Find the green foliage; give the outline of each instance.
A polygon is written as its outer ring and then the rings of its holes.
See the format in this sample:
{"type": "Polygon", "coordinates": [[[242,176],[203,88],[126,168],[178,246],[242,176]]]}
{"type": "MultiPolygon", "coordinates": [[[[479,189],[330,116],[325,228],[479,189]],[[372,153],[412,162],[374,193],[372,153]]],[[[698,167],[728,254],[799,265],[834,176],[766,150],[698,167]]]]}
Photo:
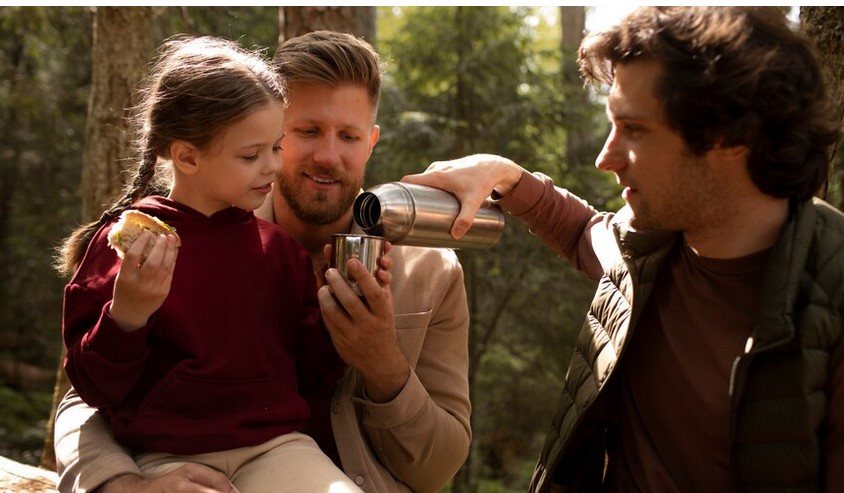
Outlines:
{"type": "Polygon", "coordinates": [[[524,145],[521,135],[527,115],[522,109],[526,100],[518,94],[523,72],[531,69],[526,62],[525,47],[528,41],[520,28],[525,17],[522,8],[511,13],[507,7],[417,7],[403,9],[405,21],[394,39],[381,38],[388,54],[390,81],[402,92],[385,94],[383,121],[385,128],[383,152],[399,158],[396,164],[408,171],[423,169],[432,160],[453,157],[478,150],[513,155],[524,145]],[[417,152],[422,149],[428,150],[423,155],[417,152]]]}
{"type": "MultiPolygon", "coordinates": [[[[0,359],[10,358],[52,369],[56,368],[61,348],[60,327],[62,290],[66,279],[61,279],[51,267],[55,247],[81,220],[80,187],[91,64],[93,7],[3,7],[0,11],[0,132],[4,137],[0,142],[0,359]]],[[[277,7],[234,7],[220,8],[174,7],[157,9],[157,41],[178,32],[219,35],[241,40],[242,44],[268,46],[273,51],[278,40],[277,7]]],[[[33,391],[23,391],[15,396],[0,396],[0,417],[8,418],[0,426],[0,443],[20,451],[4,450],[0,452],[35,464],[43,442],[44,422],[50,414],[51,400],[33,391]]],[[[19,387],[19,381],[7,383],[19,387]]]]}
{"type": "MultiPolygon", "coordinates": [[[[402,175],[423,171],[430,162],[476,152],[502,153],[532,170],[542,171],[598,206],[618,201],[613,181],[592,167],[565,162],[565,123],[574,118],[593,119],[600,134],[606,131],[600,105],[578,103],[580,87],[565,87],[560,80],[557,32],[531,7],[386,7],[379,9],[378,48],[388,66],[379,118],[383,134],[368,168],[367,185],[398,180],[402,175]]],[[[80,220],[79,194],[90,72],[92,9],[79,7],[8,7],[0,10],[0,103],[0,129],[5,137],[0,147],[0,357],[11,356],[52,369],[59,355],[61,298],[63,282],[49,267],[53,248],[80,220]]],[[[503,240],[489,251],[459,251],[465,269],[472,319],[471,343],[475,440],[467,472],[450,491],[523,492],[542,442],[564,372],[594,285],[535,239],[520,222],[510,217],[503,240]]],[[[162,7],[157,10],[155,42],[178,32],[221,35],[273,51],[278,37],[276,7],[162,7]]],[[[51,399],[34,392],[19,393],[1,389],[0,442],[20,448],[39,450],[51,399]]],[[[598,149],[604,135],[595,136],[598,149]]]]}
{"type": "Polygon", "coordinates": [[[278,40],[278,7],[272,6],[224,7],[192,7],[182,6],[163,9],[156,26],[156,39],[163,39],[175,33],[189,33],[201,35],[215,35],[238,41],[244,46],[266,48],[269,55],[274,53],[278,40]]]}
{"type": "Polygon", "coordinates": [[[0,415],[0,455],[22,462],[30,464],[37,464],[45,435],[47,416],[43,415],[43,409],[49,409],[52,402],[52,392],[22,393],[7,387],[0,385],[0,400],[3,404],[3,411],[0,415]],[[33,422],[32,416],[37,414],[43,417],[33,422]]]}
{"type": "MultiPolygon", "coordinates": [[[[384,54],[388,72],[379,118],[382,136],[368,171],[368,184],[382,183],[424,170],[430,162],[479,152],[506,155],[531,170],[541,171],[587,198],[605,202],[615,184],[592,167],[577,166],[565,161],[565,123],[575,117],[605,122],[602,106],[582,102],[582,87],[565,87],[559,74],[560,56],[556,42],[536,37],[545,30],[535,28],[537,10],[525,7],[405,7],[379,12],[390,28],[379,31],[379,50],[384,54]]],[[[471,457],[450,491],[524,491],[543,441],[554,399],[548,397],[558,395],[574,342],[595,285],[540,243],[520,222],[509,216],[503,240],[487,251],[458,251],[465,273],[471,320],[470,347],[474,437],[471,457]]],[[[595,136],[596,155],[604,135],[595,136]]],[[[593,126],[605,132],[605,123],[593,126]]]]}
{"type": "Polygon", "coordinates": [[[78,7],[38,8],[13,7],[0,9],[0,39],[3,75],[0,92],[3,110],[0,114],[0,131],[5,137],[0,144],[0,167],[2,171],[0,217],[0,280],[0,355],[13,354],[22,361],[54,367],[60,346],[59,326],[63,280],[59,279],[51,268],[53,248],[79,215],[78,188],[87,101],[91,45],[90,12],[78,7]]]}

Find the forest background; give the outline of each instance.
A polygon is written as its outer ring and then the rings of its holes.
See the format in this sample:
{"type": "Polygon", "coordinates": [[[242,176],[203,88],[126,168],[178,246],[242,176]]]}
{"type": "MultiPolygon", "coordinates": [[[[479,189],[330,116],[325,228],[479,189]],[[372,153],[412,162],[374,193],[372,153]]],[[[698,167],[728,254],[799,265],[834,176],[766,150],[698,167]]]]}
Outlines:
{"type": "MultiPolygon", "coordinates": [[[[594,11],[587,7],[151,7],[124,8],[58,7],[0,7],[0,252],[0,454],[28,464],[49,463],[49,426],[61,349],[60,324],[63,279],[50,267],[55,246],[79,223],[98,216],[109,192],[120,187],[126,162],[115,149],[122,111],[111,109],[111,120],[97,116],[95,100],[104,90],[91,66],[95,56],[95,21],[142,13],[124,34],[144,47],[129,54],[112,45],[110,67],[139,58],[145,67],[162,39],[179,32],[217,35],[239,40],[246,46],[265,46],[269,57],[283,38],[320,27],[354,32],[370,40],[383,57],[387,71],[378,121],[382,137],[368,166],[365,187],[400,179],[403,175],[423,171],[430,162],[482,151],[504,155],[532,170],[542,171],[600,209],[614,210],[623,205],[613,177],[597,171],[592,165],[608,130],[601,97],[582,85],[574,65],[574,52],[594,11]],[[98,146],[112,149],[109,158],[93,162],[98,146]]],[[[487,251],[458,251],[465,270],[471,317],[470,370],[474,438],[470,458],[448,490],[452,492],[523,492],[544,438],[580,324],[595,285],[548,250],[517,221],[509,219],[502,242],[487,251]]],[[[803,7],[795,17],[818,41],[840,109],[844,30],[843,8],[803,7]]],[[[839,152],[831,167],[827,199],[841,209],[842,160],[839,152]]]]}

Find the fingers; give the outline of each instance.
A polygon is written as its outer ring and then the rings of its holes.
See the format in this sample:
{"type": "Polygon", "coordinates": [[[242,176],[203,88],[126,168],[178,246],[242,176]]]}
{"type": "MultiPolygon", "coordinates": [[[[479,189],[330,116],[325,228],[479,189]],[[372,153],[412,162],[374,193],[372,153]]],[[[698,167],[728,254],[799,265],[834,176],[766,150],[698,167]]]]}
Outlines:
{"type": "Polygon", "coordinates": [[[350,259],[347,264],[347,271],[351,278],[355,280],[363,293],[363,301],[336,268],[331,268],[327,270],[325,275],[326,285],[319,290],[319,299],[325,320],[340,324],[346,324],[367,319],[367,317],[392,317],[392,307],[390,303],[390,297],[389,284],[393,278],[389,270],[391,263],[388,259],[380,264],[388,268],[377,273],[378,279],[369,274],[361,262],[357,259],[350,259]]]}
{"type": "MultiPolygon", "coordinates": [[[[391,260],[383,256],[379,258],[379,267],[387,269],[383,276],[378,279],[372,276],[358,259],[350,259],[347,263],[347,271],[351,277],[355,280],[370,307],[374,308],[378,306],[388,290],[384,288],[390,283],[383,283],[382,279],[391,280],[391,275],[388,270],[391,266],[391,260]]],[[[380,274],[382,270],[376,271],[376,275],[380,274]]]]}
{"type": "Polygon", "coordinates": [[[445,161],[432,163],[424,173],[404,176],[400,181],[442,189],[451,193],[459,200],[460,209],[452,225],[450,233],[453,238],[458,239],[462,238],[471,226],[479,209],[493,189],[493,185],[485,182],[489,178],[480,173],[480,168],[476,165],[470,166],[464,160],[445,161]]]}
{"type": "Polygon", "coordinates": [[[165,266],[172,265],[175,261],[176,253],[178,249],[175,236],[171,235],[160,235],[154,239],[154,243],[149,253],[148,257],[144,260],[143,264],[150,263],[156,265],[165,266]]]}
{"type": "Polygon", "coordinates": [[[392,248],[392,244],[388,241],[384,241],[384,246],[383,255],[378,260],[379,264],[379,268],[376,272],[376,278],[382,287],[386,287],[392,283],[392,275],[391,270],[393,265],[393,261],[389,254],[392,248]]]}
{"type": "Polygon", "coordinates": [[[470,194],[460,198],[460,210],[452,226],[450,233],[454,239],[461,239],[471,227],[474,221],[475,216],[488,195],[470,194]]]}
{"type": "Polygon", "coordinates": [[[137,268],[148,264],[155,267],[172,265],[175,261],[175,257],[178,250],[177,241],[175,235],[162,235],[156,236],[144,230],[126,252],[123,261],[124,265],[128,264],[129,268],[137,268]]]}
{"type": "Polygon", "coordinates": [[[146,478],[133,474],[126,474],[112,478],[96,490],[105,493],[119,493],[123,492],[148,493],[170,492],[175,493],[239,493],[226,476],[221,472],[206,466],[195,463],[189,463],[154,478],[146,478]]]}
{"type": "Polygon", "coordinates": [[[196,491],[203,493],[234,493],[238,491],[231,483],[224,473],[200,464],[187,464],[173,472],[179,472],[191,482],[203,487],[196,491]]]}
{"type": "Polygon", "coordinates": [[[177,243],[174,236],[160,236],[156,238],[145,231],[127,251],[115,281],[112,303],[109,311],[116,322],[123,330],[132,331],[144,326],[150,317],[163,303],[169,293],[178,251],[177,243]],[[144,253],[149,250],[148,254],[144,259],[144,253]]]}
{"type": "Polygon", "coordinates": [[[144,231],[138,237],[126,251],[121,268],[121,272],[125,269],[136,269],[144,260],[144,254],[151,243],[155,241],[155,237],[151,233],[144,231]]]}
{"type": "Polygon", "coordinates": [[[523,168],[508,158],[490,154],[476,154],[448,161],[433,162],[424,173],[405,176],[400,181],[438,188],[448,191],[457,197],[460,203],[460,210],[452,226],[451,232],[452,238],[459,239],[468,231],[478,210],[494,190],[500,195],[505,195],[511,191],[521,179],[523,168]]]}
{"type": "Polygon", "coordinates": [[[333,253],[333,247],[331,243],[328,243],[324,246],[323,251],[323,256],[325,264],[326,265],[331,265],[331,261],[333,253]]]}
{"type": "Polygon", "coordinates": [[[168,291],[171,282],[178,250],[176,243],[175,237],[171,235],[162,235],[152,239],[153,243],[147,257],[141,260],[137,268],[137,276],[139,284],[149,290],[168,291]]]}

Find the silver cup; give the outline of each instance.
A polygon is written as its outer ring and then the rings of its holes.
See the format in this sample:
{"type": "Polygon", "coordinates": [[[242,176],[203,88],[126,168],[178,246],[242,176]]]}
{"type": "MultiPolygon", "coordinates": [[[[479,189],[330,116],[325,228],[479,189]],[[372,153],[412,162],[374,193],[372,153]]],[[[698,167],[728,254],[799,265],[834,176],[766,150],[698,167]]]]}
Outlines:
{"type": "Polygon", "coordinates": [[[330,267],[335,268],[340,272],[359,296],[364,296],[357,283],[348,274],[346,268],[348,259],[357,258],[371,275],[375,276],[379,268],[378,260],[384,253],[385,238],[378,236],[351,234],[333,234],[332,239],[333,251],[331,257],[330,267]]]}

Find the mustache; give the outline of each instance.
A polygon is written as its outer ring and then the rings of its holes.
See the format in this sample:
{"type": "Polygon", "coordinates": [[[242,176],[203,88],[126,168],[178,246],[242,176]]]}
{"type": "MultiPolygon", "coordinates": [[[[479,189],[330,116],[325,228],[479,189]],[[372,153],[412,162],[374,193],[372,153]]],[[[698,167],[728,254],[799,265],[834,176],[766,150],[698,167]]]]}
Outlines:
{"type": "Polygon", "coordinates": [[[312,178],[318,178],[345,183],[349,182],[349,174],[345,172],[337,170],[336,168],[316,165],[313,166],[303,167],[293,174],[282,171],[277,172],[275,182],[284,182],[293,181],[305,176],[312,178]]]}
{"type": "Polygon", "coordinates": [[[317,165],[313,165],[302,169],[301,173],[314,177],[339,181],[347,181],[348,175],[336,168],[317,165]]]}

